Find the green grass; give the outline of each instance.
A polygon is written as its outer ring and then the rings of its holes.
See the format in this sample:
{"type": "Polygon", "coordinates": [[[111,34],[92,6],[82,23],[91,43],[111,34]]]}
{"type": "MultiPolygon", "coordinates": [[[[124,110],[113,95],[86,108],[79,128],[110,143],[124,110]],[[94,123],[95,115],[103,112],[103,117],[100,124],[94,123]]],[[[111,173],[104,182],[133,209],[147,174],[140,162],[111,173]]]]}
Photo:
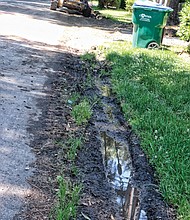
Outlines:
{"type": "Polygon", "coordinates": [[[86,53],[82,55],[81,56],[81,60],[85,62],[86,61],[87,61],[92,64],[90,65],[93,65],[93,67],[96,62],[96,57],[95,53],[86,53]]]}
{"type": "Polygon", "coordinates": [[[103,17],[114,20],[115,21],[117,21],[127,23],[131,23],[132,21],[132,13],[131,11],[127,11],[122,9],[101,9],[98,7],[98,3],[96,1],[92,1],[92,6],[93,10],[98,11],[99,11],[103,17]]]}
{"type": "Polygon", "coordinates": [[[135,131],[140,137],[142,147],[148,156],[150,162],[155,168],[157,176],[160,182],[160,190],[166,200],[177,207],[179,219],[190,220],[190,64],[182,60],[173,52],[161,50],[133,49],[129,43],[119,43],[111,44],[110,47],[104,50],[107,60],[111,61],[112,69],[111,74],[113,89],[121,103],[123,111],[127,120],[129,121],[135,131]]]}
{"type": "Polygon", "coordinates": [[[50,215],[50,219],[61,220],[65,220],[76,219],[78,204],[80,197],[80,192],[82,188],[82,184],[72,184],[70,179],[71,175],[76,177],[79,173],[78,167],[75,165],[77,153],[80,148],[81,148],[83,140],[83,136],[77,137],[76,135],[72,134],[73,135],[67,138],[67,139],[55,141],[55,145],[58,147],[63,148],[64,152],[63,156],[64,160],[67,160],[67,167],[65,167],[63,163],[63,165],[61,173],[63,173],[66,169],[66,173],[70,173],[69,177],[65,178],[61,175],[60,174],[57,178],[58,187],[57,194],[56,199],[57,197],[57,202],[55,206],[54,206],[50,215]]]}
{"type": "Polygon", "coordinates": [[[77,211],[77,207],[79,200],[79,195],[81,190],[81,186],[79,185],[72,185],[70,181],[65,180],[62,176],[58,176],[57,179],[59,187],[57,194],[58,200],[58,201],[55,212],[56,214],[56,220],[65,220],[76,219],[77,211]]]}
{"type": "Polygon", "coordinates": [[[120,10],[112,9],[103,9],[99,10],[101,9],[97,10],[105,17],[109,19],[113,19],[111,20],[127,23],[131,23],[132,21],[132,16],[131,12],[129,12],[125,10],[119,9],[120,10]]]}
{"type": "Polygon", "coordinates": [[[67,142],[68,151],[67,152],[67,159],[72,161],[76,161],[75,160],[77,153],[77,152],[80,148],[82,144],[82,138],[70,138],[67,142]]]}
{"type": "Polygon", "coordinates": [[[75,92],[73,93],[72,94],[67,101],[68,103],[68,104],[72,105],[76,103],[80,98],[80,94],[79,94],[75,92]]]}
{"type": "Polygon", "coordinates": [[[77,125],[81,125],[87,123],[90,118],[92,114],[92,112],[90,104],[88,101],[89,100],[83,99],[85,100],[82,100],[79,104],[74,106],[72,110],[72,115],[77,125]]]}

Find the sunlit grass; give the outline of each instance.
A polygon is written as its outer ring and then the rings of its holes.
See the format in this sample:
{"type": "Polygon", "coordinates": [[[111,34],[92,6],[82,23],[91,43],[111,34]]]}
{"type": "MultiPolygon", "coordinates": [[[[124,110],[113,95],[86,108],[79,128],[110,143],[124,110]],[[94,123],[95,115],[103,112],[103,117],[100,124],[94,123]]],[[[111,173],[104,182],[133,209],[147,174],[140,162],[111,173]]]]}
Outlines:
{"type": "Polygon", "coordinates": [[[88,100],[84,99],[85,100],[82,100],[79,104],[74,106],[72,110],[72,115],[77,125],[81,125],[87,123],[90,118],[92,114],[92,112],[90,104],[88,100]]]}
{"type": "Polygon", "coordinates": [[[74,185],[69,181],[65,179],[61,176],[58,176],[57,179],[59,187],[57,194],[58,200],[57,205],[55,209],[56,216],[55,217],[56,220],[65,220],[76,219],[78,202],[79,202],[79,195],[81,190],[81,186],[79,185],[74,185]]]}
{"type": "MultiPolygon", "coordinates": [[[[58,186],[56,199],[57,199],[56,205],[53,207],[52,212],[50,215],[50,219],[61,220],[65,220],[76,219],[78,204],[80,197],[80,192],[82,188],[82,184],[74,184],[72,183],[70,178],[67,177],[67,178],[62,175],[58,175],[57,180],[58,186]]],[[[71,176],[77,176],[79,173],[79,171],[76,165],[75,165],[77,154],[82,144],[82,137],[70,136],[68,139],[56,141],[55,144],[60,147],[64,149],[64,155],[65,159],[69,162],[67,168],[66,167],[67,172],[70,171],[71,176]]],[[[65,170],[64,166],[63,165],[63,170],[65,170]]]]}
{"type": "Polygon", "coordinates": [[[132,12],[121,9],[118,10],[114,9],[102,9],[98,8],[98,3],[96,1],[92,1],[92,6],[93,10],[98,11],[102,14],[101,15],[105,17],[105,18],[112,19],[112,20],[126,23],[131,23],[132,21],[132,12]]]}
{"type": "Polygon", "coordinates": [[[178,215],[179,219],[190,220],[190,130],[190,64],[178,58],[176,54],[170,51],[158,50],[137,49],[131,48],[130,44],[121,42],[110,45],[110,47],[104,50],[107,60],[111,61],[112,69],[111,74],[113,89],[116,93],[117,97],[120,101],[126,118],[130,123],[135,131],[140,137],[142,147],[148,156],[150,163],[155,167],[157,176],[160,182],[160,190],[166,200],[178,208],[178,215]]]}
{"type": "Polygon", "coordinates": [[[113,10],[109,9],[102,9],[104,10],[99,10],[101,14],[105,17],[116,21],[128,23],[132,22],[132,17],[131,12],[130,12],[123,10],[117,10],[111,9],[113,10]]]}

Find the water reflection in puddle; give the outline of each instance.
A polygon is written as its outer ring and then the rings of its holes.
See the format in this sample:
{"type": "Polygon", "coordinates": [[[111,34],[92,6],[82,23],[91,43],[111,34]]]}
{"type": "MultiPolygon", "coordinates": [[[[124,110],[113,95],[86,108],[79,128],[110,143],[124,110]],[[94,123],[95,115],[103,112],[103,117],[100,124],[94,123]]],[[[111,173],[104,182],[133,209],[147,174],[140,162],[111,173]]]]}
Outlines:
{"type": "Polygon", "coordinates": [[[130,156],[128,152],[122,144],[117,142],[112,138],[108,136],[107,136],[106,132],[102,132],[101,137],[103,141],[104,148],[103,151],[104,160],[107,172],[107,176],[114,187],[116,191],[118,196],[117,201],[121,206],[123,206],[125,201],[125,191],[127,190],[127,186],[129,181],[129,179],[131,172],[131,163],[130,156]]]}
{"type": "Polygon", "coordinates": [[[114,188],[117,195],[117,202],[121,208],[122,214],[126,220],[147,220],[146,215],[143,210],[140,210],[139,199],[139,193],[137,189],[131,186],[129,181],[131,174],[132,167],[130,155],[126,143],[118,142],[112,137],[108,136],[106,132],[101,132],[101,137],[103,145],[103,153],[104,161],[107,173],[107,177],[114,188]]]}

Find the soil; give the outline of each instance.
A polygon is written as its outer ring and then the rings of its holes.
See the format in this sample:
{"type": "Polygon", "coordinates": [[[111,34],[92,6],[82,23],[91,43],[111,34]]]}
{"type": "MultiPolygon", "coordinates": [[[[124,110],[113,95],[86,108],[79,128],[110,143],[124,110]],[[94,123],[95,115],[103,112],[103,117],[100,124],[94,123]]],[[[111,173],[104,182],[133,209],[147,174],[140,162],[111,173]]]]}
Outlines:
{"type": "MultiPolygon", "coordinates": [[[[27,70],[35,76],[44,73],[45,81],[40,91],[46,95],[36,96],[34,105],[37,110],[31,113],[27,123],[27,132],[30,136],[30,147],[36,158],[30,162],[29,168],[33,173],[26,177],[32,191],[25,196],[21,207],[13,219],[40,219],[53,219],[54,207],[56,203],[56,194],[58,187],[56,177],[62,174],[73,183],[82,183],[83,187],[79,204],[77,218],[79,220],[87,219],[96,220],[150,219],[175,220],[175,209],[164,201],[158,189],[158,181],[155,177],[154,169],[149,164],[147,159],[140,146],[140,141],[128,123],[124,119],[119,104],[112,93],[105,95],[101,88],[110,85],[108,76],[101,76],[101,70],[109,71],[109,67],[105,61],[95,61],[93,70],[89,64],[81,60],[80,55],[89,50],[96,50],[97,45],[116,40],[131,40],[132,24],[126,25],[105,19],[99,20],[49,10],[49,1],[44,0],[39,3],[34,1],[2,1],[0,15],[5,16],[19,15],[21,20],[26,19],[30,22],[29,15],[34,25],[42,24],[27,37],[25,31],[26,25],[20,33],[16,32],[11,35],[9,30],[3,29],[1,36],[2,43],[9,43],[17,54],[23,54],[22,66],[18,65],[19,71],[27,70]],[[68,101],[72,94],[77,92],[82,96],[87,96],[94,103],[92,117],[86,126],[77,126],[71,115],[72,106],[68,101]],[[123,143],[115,150],[127,152],[130,163],[122,165],[118,162],[115,166],[114,181],[111,181],[109,170],[106,159],[104,149],[105,140],[103,135],[114,140],[114,144],[123,143]],[[84,137],[83,145],[77,154],[75,164],[80,172],[75,176],[72,171],[72,162],[67,159],[66,155],[68,149],[63,147],[66,140],[71,137],[84,137]],[[117,186],[113,184],[117,176],[122,176],[124,167],[128,167],[130,172],[126,188],[121,190],[121,185],[117,186]],[[124,200],[122,204],[117,202],[118,192],[124,200]],[[89,83],[88,79],[89,70],[92,75],[89,83]],[[127,206],[128,201],[132,201],[133,206],[127,206]],[[45,28],[41,33],[38,33],[41,27],[45,28]],[[88,81],[88,85],[84,83],[88,81]]],[[[0,76],[6,76],[6,67],[0,76]]]]}
{"type": "MultiPolygon", "coordinates": [[[[33,188],[33,192],[26,200],[26,204],[20,214],[16,215],[14,219],[49,219],[50,212],[53,212],[52,205],[56,203],[56,196],[57,183],[56,178],[62,170],[64,176],[76,183],[83,183],[83,188],[79,205],[77,219],[86,219],[84,215],[93,220],[116,219],[126,219],[123,214],[125,210],[116,201],[117,196],[115,191],[106,175],[106,169],[102,153],[102,142],[99,134],[104,131],[115,138],[125,142],[129,147],[133,168],[130,180],[131,184],[140,192],[138,193],[141,209],[145,211],[148,219],[175,219],[174,209],[165,203],[158,190],[157,182],[154,178],[154,171],[149,165],[147,160],[143,152],[140,147],[139,141],[132,132],[131,128],[124,119],[121,112],[118,104],[114,97],[107,97],[106,103],[112,106],[114,117],[117,117],[117,126],[114,130],[111,125],[107,114],[100,104],[95,105],[93,109],[93,116],[86,127],[77,127],[72,118],[71,113],[71,107],[68,102],[71,93],[77,92],[92,99],[98,97],[102,104],[105,100],[96,84],[85,88],[81,82],[86,82],[88,65],[85,67],[79,56],[63,53],[56,57],[56,66],[53,61],[49,64],[57,74],[48,76],[47,86],[49,87],[49,97],[45,100],[38,100],[39,106],[42,110],[42,115],[37,123],[31,119],[29,131],[35,138],[30,145],[36,155],[36,161],[30,166],[35,168],[34,175],[27,179],[33,188]],[[73,135],[76,137],[85,136],[85,144],[77,154],[76,165],[80,171],[78,176],[73,175],[71,169],[71,161],[67,161],[66,157],[67,149],[60,148],[59,143],[63,142],[73,135]]],[[[98,71],[99,67],[107,69],[106,64],[98,64],[95,79],[99,78],[98,71]]],[[[107,84],[105,77],[100,81],[107,84]]],[[[134,215],[132,219],[138,219],[134,215]]]]}

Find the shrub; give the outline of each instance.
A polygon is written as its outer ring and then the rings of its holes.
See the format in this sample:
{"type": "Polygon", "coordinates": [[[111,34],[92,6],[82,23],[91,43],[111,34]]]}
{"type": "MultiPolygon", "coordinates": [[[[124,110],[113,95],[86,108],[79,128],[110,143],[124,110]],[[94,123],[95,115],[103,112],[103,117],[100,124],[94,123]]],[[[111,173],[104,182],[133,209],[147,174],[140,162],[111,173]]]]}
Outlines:
{"type": "Polygon", "coordinates": [[[119,9],[121,5],[121,0],[115,0],[113,6],[114,6],[117,8],[115,9],[119,9]]]}
{"type": "Polygon", "coordinates": [[[180,27],[178,32],[177,33],[179,37],[183,40],[189,41],[190,39],[190,2],[186,2],[183,7],[181,12],[180,13],[180,27]]]}
{"type": "Polygon", "coordinates": [[[121,4],[121,0],[99,0],[99,6],[98,4],[99,8],[103,9],[101,8],[114,8],[119,9],[121,4]]]}
{"type": "Polygon", "coordinates": [[[125,6],[126,4],[125,9],[128,11],[132,11],[132,5],[134,4],[135,0],[125,0],[125,6]]]}
{"type": "Polygon", "coordinates": [[[126,9],[126,0],[121,0],[120,8],[122,9],[126,9]]]}

